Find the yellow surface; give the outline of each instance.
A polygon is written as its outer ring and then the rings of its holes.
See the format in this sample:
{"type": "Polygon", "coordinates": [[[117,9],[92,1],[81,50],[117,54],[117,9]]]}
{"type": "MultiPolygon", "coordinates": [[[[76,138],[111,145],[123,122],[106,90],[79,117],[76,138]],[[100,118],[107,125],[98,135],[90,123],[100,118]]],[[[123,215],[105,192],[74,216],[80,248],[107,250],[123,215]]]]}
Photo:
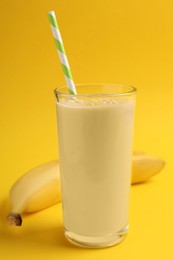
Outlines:
{"type": "Polygon", "coordinates": [[[172,135],[173,131],[172,109],[173,97],[173,32],[173,0],[123,0],[119,1],[111,0],[104,1],[98,0],[77,0],[47,1],[35,0],[25,1],[17,0],[9,1],[1,0],[0,7],[0,69],[1,73],[0,80],[0,119],[1,124],[0,131],[1,163],[0,186],[0,259],[8,259],[52,259],[95,259],[141,259],[167,259],[173,259],[172,241],[173,225],[173,205],[172,201],[173,165],[172,157],[173,141],[172,135]],[[65,83],[55,48],[46,13],[55,9],[59,24],[75,82],[79,83],[90,82],[124,83],[136,86],[138,90],[134,145],[134,150],[142,150],[162,158],[166,161],[166,166],[162,172],[146,184],[131,187],[130,230],[129,234],[123,243],[117,246],[106,249],[98,250],[81,249],[70,245],[63,236],[63,228],[61,204],[35,214],[24,217],[23,227],[17,228],[11,227],[6,224],[5,218],[8,213],[7,199],[9,190],[14,181],[25,172],[40,164],[57,158],[57,144],[55,106],[53,89],[57,86],[65,83]]]}

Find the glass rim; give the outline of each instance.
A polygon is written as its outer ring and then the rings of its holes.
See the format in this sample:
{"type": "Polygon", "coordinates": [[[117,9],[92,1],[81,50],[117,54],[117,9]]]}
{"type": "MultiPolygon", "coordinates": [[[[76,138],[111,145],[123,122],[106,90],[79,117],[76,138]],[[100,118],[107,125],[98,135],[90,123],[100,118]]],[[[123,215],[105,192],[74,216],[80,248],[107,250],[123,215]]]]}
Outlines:
{"type": "Polygon", "coordinates": [[[76,95],[68,93],[64,93],[59,90],[66,88],[67,89],[68,89],[66,85],[63,85],[58,87],[54,89],[55,96],[73,97],[75,96],[80,97],[103,97],[101,96],[108,97],[113,97],[126,96],[131,95],[137,92],[137,89],[134,87],[130,85],[126,84],[121,84],[103,83],[79,83],[74,85],[77,87],[85,87],[83,86],[87,87],[91,86],[95,87],[100,86],[106,87],[107,86],[111,87],[115,87],[115,89],[119,87],[129,88],[129,90],[121,93],[102,93],[100,92],[96,93],[78,94],[76,95]]]}

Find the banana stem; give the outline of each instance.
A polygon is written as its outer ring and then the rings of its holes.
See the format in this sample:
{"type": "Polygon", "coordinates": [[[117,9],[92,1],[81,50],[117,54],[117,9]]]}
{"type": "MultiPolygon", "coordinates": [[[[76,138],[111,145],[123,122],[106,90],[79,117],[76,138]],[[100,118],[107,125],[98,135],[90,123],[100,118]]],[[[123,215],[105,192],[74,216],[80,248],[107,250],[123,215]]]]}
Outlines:
{"type": "Polygon", "coordinates": [[[22,218],[20,214],[16,213],[10,213],[7,217],[7,219],[10,225],[15,226],[21,226],[22,224],[22,218]]]}

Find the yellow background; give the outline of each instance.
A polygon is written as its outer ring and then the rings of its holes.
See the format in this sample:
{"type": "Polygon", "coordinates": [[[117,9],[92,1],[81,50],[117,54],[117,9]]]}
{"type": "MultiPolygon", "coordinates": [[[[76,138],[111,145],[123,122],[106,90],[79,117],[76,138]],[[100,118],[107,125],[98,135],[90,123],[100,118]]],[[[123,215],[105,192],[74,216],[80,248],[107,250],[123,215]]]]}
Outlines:
{"type": "Polygon", "coordinates": [[[173,0],[167,0],[60,0],[32,0],[28,1],[16,0],[11,1],[0,0],[0,7],[0,134],[1,161],[0,186],[0,259],[7,259],[58,259],[123,259],[173,259],[172,242],[173,224],[173,205],[172,201],[173,163],[172,159],[173,139],[173,114],[172,110],[173,92],[173,0]],[[134,150],[142,150],[162,158],[166,161],[166,166],[162,172],[146,184],[131,187],[130,230],[129,234],[123,243],[115,247],[99,250],[80,249],[70,245],[63,236],[61,204],[24,218],[23,226],[19,228],[10,227],[6,224],[5,217],[8,213],[7,200],[9,189],[16,179],[31,168],[48,161],[57,158],[57,144],[55,102],[52,89],[65,83],[46,14],[51,10],[55,10],[74,79],[76,83],[96,82],[111,83],[123,83],[133,85],[138,88],[134,144],[134,150]]]}

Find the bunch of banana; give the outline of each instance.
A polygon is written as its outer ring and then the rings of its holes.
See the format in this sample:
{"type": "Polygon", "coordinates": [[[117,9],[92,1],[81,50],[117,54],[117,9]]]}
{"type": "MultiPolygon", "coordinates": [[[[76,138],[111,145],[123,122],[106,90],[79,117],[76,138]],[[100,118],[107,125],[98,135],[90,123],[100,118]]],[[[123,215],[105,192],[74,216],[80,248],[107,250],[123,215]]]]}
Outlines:
{"type": "MultiPolygon", "coordinates": [[[[28,172],[15,182],[10,191],[10,196],[11,212],[7,218],[10,225],[18,226],[22,226],[22,213],[29,213],[38,211],[53,205],[61,201],[61,194],[59,166],[58,161],[53,161],[42,165],[28,172]]],[[[160,172],[164,166],[164,162],[156,157],[140,152],[133,152],[132,170],[132,174],[131,183],[134,184],[146,181],[146,180],[160,172]]]]}

